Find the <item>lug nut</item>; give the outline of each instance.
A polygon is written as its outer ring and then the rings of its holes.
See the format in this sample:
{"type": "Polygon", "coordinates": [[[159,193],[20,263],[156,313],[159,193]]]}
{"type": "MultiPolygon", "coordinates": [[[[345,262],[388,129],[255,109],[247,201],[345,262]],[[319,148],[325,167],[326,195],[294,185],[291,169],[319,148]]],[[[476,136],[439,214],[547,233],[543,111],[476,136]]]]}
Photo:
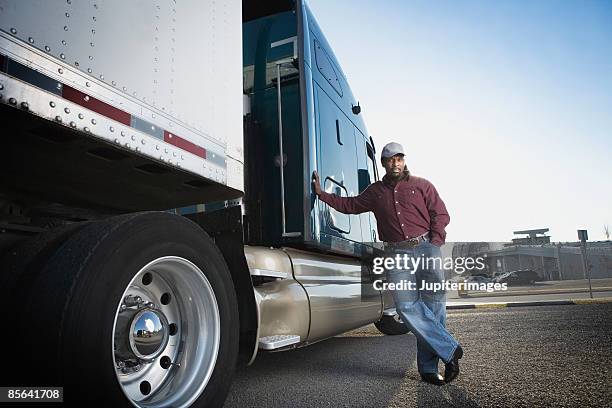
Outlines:
{"type": "Polygon", "coordinates": [[[171,358],[167,356],[163,356],[160,360],[160,366],[164,369],[168,369],[172,364],[171,358]]]}
{"type": "Polygon", "coordinates": [[[124,298],[124,302],[122,303],[128,307],[136,306],[142,303],[143,301],[141,297],[139,296],[138,296],[129,295],[124,298]]]}

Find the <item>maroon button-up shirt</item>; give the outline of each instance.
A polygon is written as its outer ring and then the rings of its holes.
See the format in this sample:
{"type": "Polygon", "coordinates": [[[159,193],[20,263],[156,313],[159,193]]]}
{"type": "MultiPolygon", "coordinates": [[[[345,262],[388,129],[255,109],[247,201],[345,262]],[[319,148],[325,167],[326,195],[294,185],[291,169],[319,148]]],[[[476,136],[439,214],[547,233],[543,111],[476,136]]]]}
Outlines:
{"type": "Polygon", "coordinates": [[[353,197],[342,197],[324,192],[318,198],[340,212],[348,214],[357,214],[372,211],[376,217],[379,237],[386,242],[398,242],[430,232],[431,243],[441,246],[445,241],[446,236],[445,227],[450,223],[450,217],[444,203],[432,183],[425,179],[410,175],[406,171],[403,177],[396,184],[389,181],[387,177],[368,186],[360,195],[353,197]]]}

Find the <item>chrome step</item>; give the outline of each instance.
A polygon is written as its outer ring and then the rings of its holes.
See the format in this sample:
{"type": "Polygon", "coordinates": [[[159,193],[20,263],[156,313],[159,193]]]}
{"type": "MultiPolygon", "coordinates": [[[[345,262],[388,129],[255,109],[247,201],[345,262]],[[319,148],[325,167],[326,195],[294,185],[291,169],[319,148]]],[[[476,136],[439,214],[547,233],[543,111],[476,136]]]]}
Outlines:
{"type": "Polygon", "coordinates": [[[276,349],[300,342],[300,336],[296,335],[273,335],[259,338],[259,349],[270,350],[276,349]]]}

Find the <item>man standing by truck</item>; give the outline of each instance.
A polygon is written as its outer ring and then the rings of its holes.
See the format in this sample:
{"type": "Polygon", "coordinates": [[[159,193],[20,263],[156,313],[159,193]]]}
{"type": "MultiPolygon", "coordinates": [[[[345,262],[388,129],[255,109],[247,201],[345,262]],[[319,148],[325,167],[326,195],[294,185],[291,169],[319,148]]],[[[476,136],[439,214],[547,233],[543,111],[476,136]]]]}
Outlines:
{"type": "MultiPolygon", "coordinates": [[[[386,256],[394,258],[398,255],[426,259],[441,258],[440,246],[444,244],[446,234],[444,229],[451,219],[434,186],[428,180],[411,175],[405,166],[403,147],[397,143],[389,143],[382,149],[381,160],[386,173],[382,180],[372,184],[356,197],[342,197],[322,191],[317,171],[313,173],[313,190],[321,200],[342,213],[355,214],[372,211],[376,217],[379,236],[385,243],[386,256]]],[[[445,328],[446,312],[446,295],[444,290],[421,290],[423,283],[440,283],[445,278],[439,261],[419,265],[416,270],[402,269],[398,266],[387,271],[387,282],[392,283],[411,283],[411,289],[392,291],[397,311],[417,338],[417,366],[423,381],[438,385],[451,382],[459,373],[458,360],[464,355],[461,346],[445,328]],[[438,359],[445,361],[445,374],[443,378],[438,372],[438,359]]]]}

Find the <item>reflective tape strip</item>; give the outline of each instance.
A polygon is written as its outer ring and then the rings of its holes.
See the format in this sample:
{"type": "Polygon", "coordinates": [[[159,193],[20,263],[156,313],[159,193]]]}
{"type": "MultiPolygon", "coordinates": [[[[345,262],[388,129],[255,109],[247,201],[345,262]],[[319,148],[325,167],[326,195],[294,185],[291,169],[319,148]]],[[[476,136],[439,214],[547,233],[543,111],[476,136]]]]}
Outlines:
{"type": "Polygon", "coordinates": [[[137,117],[133,116],[132,117],[131,127],[141,131],[150,135],[160,140],[164,140],[164,130],[161,128],[159,128],[153,124],[137,117]]]}
{"type": "Polygon", "coordinates": [[[3,57],[3,59],[0,63],[0,67],[2,67],[2,71],[11,76],[47,91],[61,96],[62,84],[55,80],[35,70],[17,62],[6,57],[3,57]]]}
{"type": "Polygon", "coordinates": [[[206,150],[203,148],[193,143],[174,134],[164,130],[164,141],[184,150],[187,151],[204,159],[206,159],[206,150]]]}
{"type": "Polygon", "coordinates": [[[68,100],[116,121],[129,126],[131,125],[131,116],[130,114],[88,95],[69,86],[63,85],[62,97],[68,100]]]}
{"type": "MultiPolygon", "coordinates": [[[[36,87],[55,94],[92,111],[130,127],[148,134],[204,159],[207,159],[207,150],[200,146],[138,117],[132,115],[94,97],[49,77],[42,73],[17,62],[4,55],[0,54],[0,71],[36,87]]],[[[208,160],[215,164],[225,167],[225,159],[223,155],[213,153],[208,160]]]]}

